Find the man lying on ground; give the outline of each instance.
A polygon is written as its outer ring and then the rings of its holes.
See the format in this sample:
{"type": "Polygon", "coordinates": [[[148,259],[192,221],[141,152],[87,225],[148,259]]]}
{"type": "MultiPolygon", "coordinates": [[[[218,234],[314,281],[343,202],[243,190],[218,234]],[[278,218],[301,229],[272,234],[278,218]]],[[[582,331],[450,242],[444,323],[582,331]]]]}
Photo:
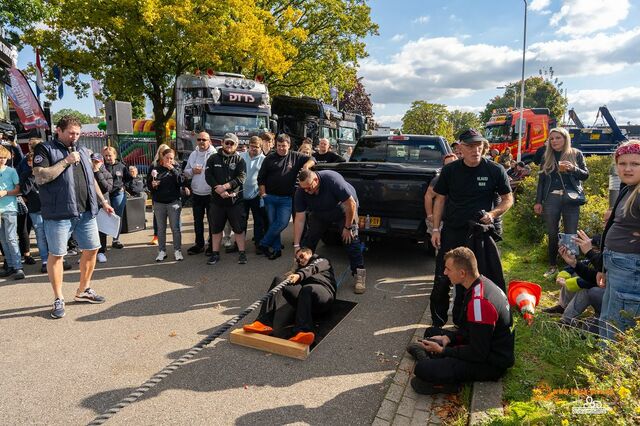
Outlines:
{"type": "MultiPolygon", "coordinates": [[[[290,285],[286,286],[282,291],[284,298],[295,310],[294,336],[288,340],[295,342],[311,345],[315,338],[313,316],[328,311],[331,307],[335,299],[337,287],[333,269],[328,259],[317,256],[308,248],[301,248],[296,253],[296,260],[297,268],[287,276],[273,278],[270,290],[286,279],[290,281],[290,285]]],[[[276,308],[276,297],[272,296],[267,302],[262,305],[260,313],[256,321],[243,327],[244,331],[270,335],[273,331],[273,326],[276,308]]]]}

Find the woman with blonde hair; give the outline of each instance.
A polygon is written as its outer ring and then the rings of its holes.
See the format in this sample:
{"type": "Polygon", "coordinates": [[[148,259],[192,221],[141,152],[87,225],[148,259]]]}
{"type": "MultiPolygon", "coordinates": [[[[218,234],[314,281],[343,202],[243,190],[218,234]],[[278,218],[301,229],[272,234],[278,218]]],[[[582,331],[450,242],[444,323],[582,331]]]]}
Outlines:
{"type": "Polygon", "coordinates": [[[606,225],[602,238],[605,276],[601,273],[598,274],[598,286],[605,287],[600,318],[600,337],[613,340],[617,331],[622,332],[634,326],[640,314],[640,142],[635,141],[620,145],[614,155],[618,175],[625,187],[621,189],[606,225]]]}
{"type": "MultiPolygon", "coordinates": [[[[154,158],[148,170],[151,171],[151,168],[158,165],[160,161],[161,153],[165,151],[171,147],[166,144],[161,144],[158,148],[154,158]]],[[[157,221],[154,213],[153,220],[153,235],[152,240],[147,244],[152,245],[158,245],[158,234],[157,221]]]]}
{"type": "Polygon", "coordinates": [[[589,174],[582,152],[577,149],[571,147],[571,139],[568,131],[563,128],[555,128],[550,130],[544,155],[544,159],[539,173],[534,211],[538,215],[542,214],[544,219],[548,236],[548,253],[549,269],[544,273],[545,278],[554,278],[557,272],[558,238],[560,219],[562,218],[564,233],[575,234],[577,230],[580,208],[585,202],[584,194],[581,182],[587,179],[589,174]]]}

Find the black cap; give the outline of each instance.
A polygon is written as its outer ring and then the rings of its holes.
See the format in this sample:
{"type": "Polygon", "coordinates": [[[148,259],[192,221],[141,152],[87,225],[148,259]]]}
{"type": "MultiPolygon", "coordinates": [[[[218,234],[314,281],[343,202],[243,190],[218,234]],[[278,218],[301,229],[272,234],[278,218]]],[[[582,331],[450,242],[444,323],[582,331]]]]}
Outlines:
{"type": "Polygon", "coordinates": [[[103,158],[101,154],[97,153],[92,153],[90,157],[92,161],[103,161],[103,158]]]}
{"type": "Polygon", "coordinates": [[[487,142],[486,138],[483,137],[481,133],[476,130],[471,128],[463,132],[458,138],[461,143],[468,144],[479,142],[487,142]]]}

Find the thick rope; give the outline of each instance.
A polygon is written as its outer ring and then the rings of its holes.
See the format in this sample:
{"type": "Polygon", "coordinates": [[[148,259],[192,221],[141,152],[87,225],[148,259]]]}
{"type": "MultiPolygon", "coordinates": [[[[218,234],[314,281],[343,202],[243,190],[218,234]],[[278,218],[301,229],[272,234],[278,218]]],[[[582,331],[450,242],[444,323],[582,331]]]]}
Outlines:
{"type": "Polygon", "coordinates": [[[180,367],[199,353],[202,349],[224,333],[270,298],[283,289],[286,285],[291,284],[287,279],[273,288],[260,299],[255,302],[239,314],[218,328],[194,346],[186,353],[178,359],[173,361],[162,370],[153,376],[138,388],[92,421],[87,425],[92,426],[101,425],[127,406],[133,403],[143,395],[180,367]]]}

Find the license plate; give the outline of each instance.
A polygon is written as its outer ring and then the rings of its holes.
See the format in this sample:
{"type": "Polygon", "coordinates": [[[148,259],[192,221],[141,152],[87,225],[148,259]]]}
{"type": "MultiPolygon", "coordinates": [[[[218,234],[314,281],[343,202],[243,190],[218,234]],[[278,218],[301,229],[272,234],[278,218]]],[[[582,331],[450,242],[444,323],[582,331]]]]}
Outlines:
{"type": "MultiPolygon", "coordinates": [[[[369,219],[369,228],[376,228],[381,226],[381,219],[380,217],[370,216],[369,219]]],[[[359,216],[359,228],[366,229],[366,216],[359,216]]]]}

